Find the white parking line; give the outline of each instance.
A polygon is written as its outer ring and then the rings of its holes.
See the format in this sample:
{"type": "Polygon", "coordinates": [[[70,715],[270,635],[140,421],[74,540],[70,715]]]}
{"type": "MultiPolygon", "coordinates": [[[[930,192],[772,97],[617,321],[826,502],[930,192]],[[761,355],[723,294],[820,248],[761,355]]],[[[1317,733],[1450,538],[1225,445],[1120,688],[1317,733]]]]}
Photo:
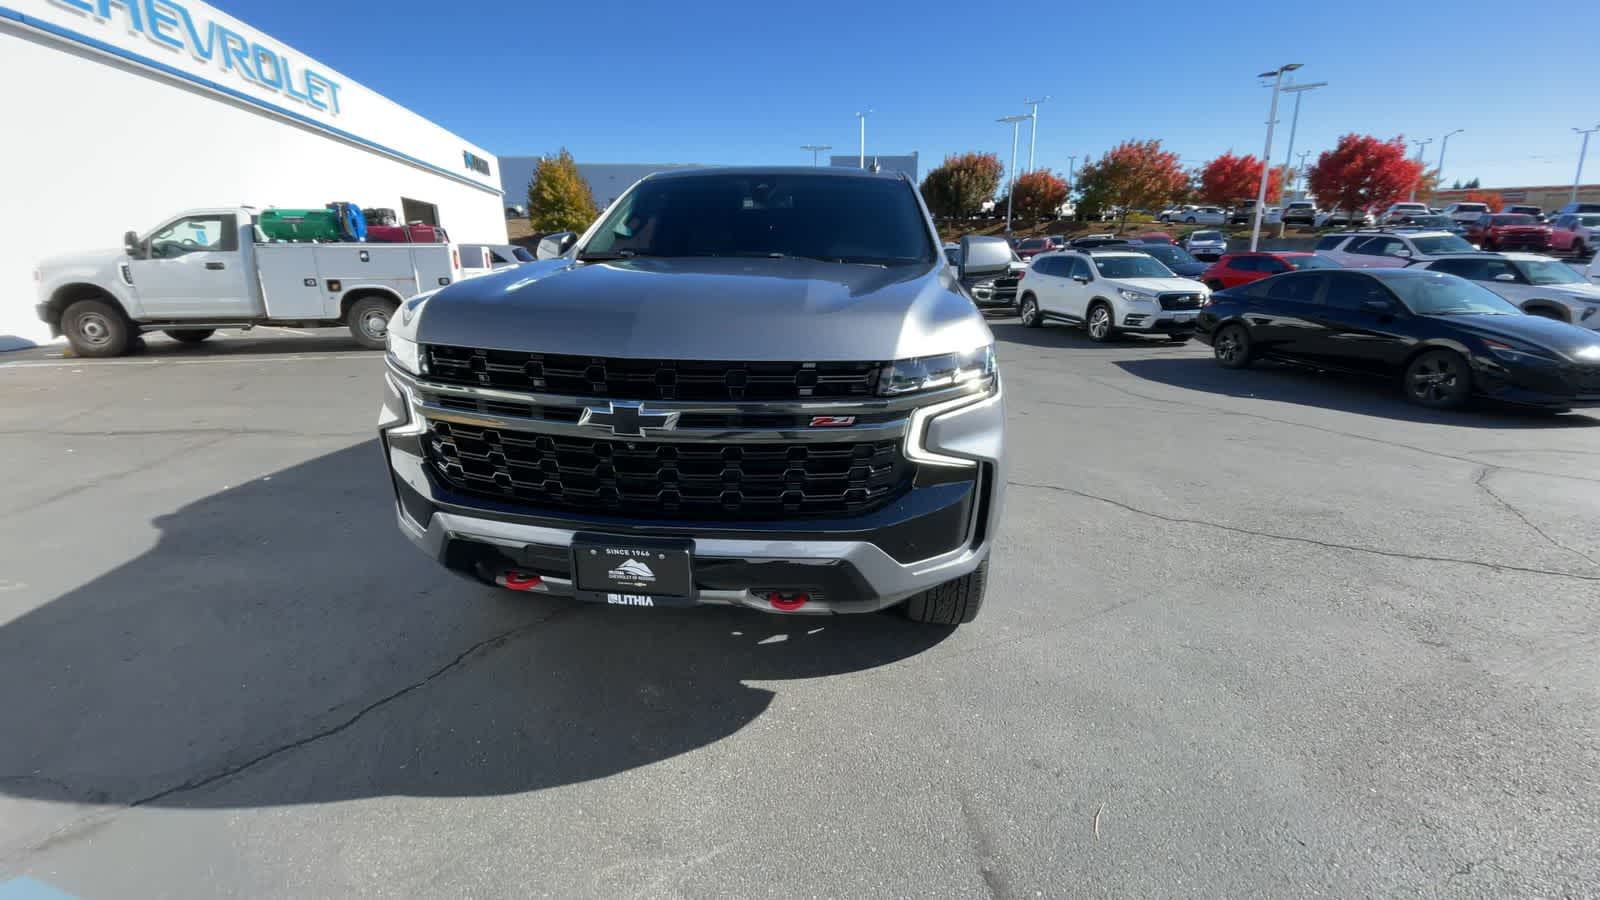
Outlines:
{"type": "Polygon", "coordinates": [[[351,351],[340,353],[280,355],[255,355],[241,354],[190,359],[136,359],[102,360],[60,358],[43,360],[23,360],[11,362],[0,362],[0,368],[94,368],[112,366],[197,365],[231,363],[265,363],[324,360],[365,360],[382,356],[384,351],[351,351]]]}
{"type": "Polygon", "coordinates": [[[300,336],[315,336],[316,332],[282,326],[276,326],[260,325],[255,328],[263,330],[272,330],[300,336]]]}

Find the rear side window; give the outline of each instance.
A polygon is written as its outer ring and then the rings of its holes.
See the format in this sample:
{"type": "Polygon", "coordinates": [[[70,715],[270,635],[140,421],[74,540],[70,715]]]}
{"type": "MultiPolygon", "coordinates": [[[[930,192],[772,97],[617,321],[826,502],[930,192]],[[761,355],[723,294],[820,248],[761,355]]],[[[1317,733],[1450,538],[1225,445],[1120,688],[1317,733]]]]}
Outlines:
{"type": "Polygon", "coordinates": [[[1430,270],[1454,275],[1471,280],[1486,280],[1486,261],[1477,259],[1449,259],[1436,262],[1429,266],[1430,270]]]}
{"type": "Polygon", "coordinates": [[[1073,257],[1071,263],[1068,276],[1076,278],[1092,278],[1086,258],[1081,257],[1073,257]]]}
{"type": "Polygon", "coordinates": [[[1325,302],[1329,307],[1344,310],[1359,310],[1363,302],[1369,300],[1386,300],[1390,299],[1387,289],[1375,279],[1369,276],[1348,272],[1331,272],[1325,276],[1328,280],[1325,302]]]}
{"type": "Polygon", "coordinates": [[[1059,257],[1043,257],[1036,260],[1032,267],[1038,274],[1058,277],[1062,275],[1062,259],[1059,257]]]}
{"type": "Polygon", "coordinates": [[[1244,256],[1233,259],[1230,266],[1237,271],[1252,272],[1256,272],[1261,271],[1259,264],[1259,258],[1255,257],[1244,256]]]}
{"type": "Polygon", "coordinates": [[[1325,275],[1318,273],[1308,273],[1287,276],[1266,281],[1267,289],[1267,298],[1273,301],[1290,303],[1309,304],[1315,303],[1317,291],[1325,275]]]}
{"type": "Polygon", "coordinates": [[[1319,250],[1332,250],[1339,246],[1346,238],[1340,235],[1331,235],[1321,238],[1314,249],[1319,250]]]}

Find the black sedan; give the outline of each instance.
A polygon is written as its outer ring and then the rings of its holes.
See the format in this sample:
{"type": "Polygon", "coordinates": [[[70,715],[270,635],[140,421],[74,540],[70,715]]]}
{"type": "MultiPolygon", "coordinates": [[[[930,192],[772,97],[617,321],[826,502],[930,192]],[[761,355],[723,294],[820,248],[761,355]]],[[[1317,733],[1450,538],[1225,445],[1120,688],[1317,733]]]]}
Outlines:
{"type": "Polygon", "coordinates": [[[1184,249],[1172,244],[1140,242],[1129,248],[1142,252],[1154,257],[1179,276],[1198,280],[1201,274],[1207,270],[1209,264],[1200,261],[1184,249]]]}
{"type": "Polygon", "coordinates": [[[1227,368],[1246,368],[1255,359],[1270,358],[1332,370],[1401,378],[1409,400],[1434,408],[1459,408],[1475,395],[1511,403],[1553,409],[1600,406],[1600,333],[1528,314],[1489,291],[1460,277],[1416,269],[1370,269],[1366,270],[1309,270],[1284,274],[1213,294],[1197,318],[1197,337],[1213,347],[1217,360],[1227,368]]]}

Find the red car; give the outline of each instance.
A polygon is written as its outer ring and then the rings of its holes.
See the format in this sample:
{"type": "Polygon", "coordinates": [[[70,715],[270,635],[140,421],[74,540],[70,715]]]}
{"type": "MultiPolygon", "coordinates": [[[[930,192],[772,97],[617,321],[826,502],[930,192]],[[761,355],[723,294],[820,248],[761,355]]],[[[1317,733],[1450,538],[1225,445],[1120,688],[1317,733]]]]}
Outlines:
{"type": "Polygon", "coordinates": [[[1144,243],[1158,243],[1175,244],[1174,238],[1170,235],[1164,232],[1157,231],[1155,232],[1148,232],[1135,236],[1134,240],[1144,243]]]}
{"type": "Polygon", "coordinates": [[[1236,287],[1278,274],[1301,269],[1326,268],[1339,268],[1337,264],[1311,252],[1275,252],[1263,251],[1225,254],[1202,273],[1201,280],[1215,291],[1236,287]]]}
{"type": "Polygon", "coordinates": [[[1015,248],[1017,255],[1024,260],[1028,260],[1039,254],[1061,249],[1065,244],[1052,237],[1027,238],[1019,242],[1015,248]]]}
{"type": "Polygon", "coordinates": [[[1482,216],[1467,226],[1466,239],[1476,244],[1484,251],[1503,250],[1528,250],[1545,251],[1551,247],[1552,229],[1546,225],[1540,224],[1533,215],[1499,213],[1482,216]]]}

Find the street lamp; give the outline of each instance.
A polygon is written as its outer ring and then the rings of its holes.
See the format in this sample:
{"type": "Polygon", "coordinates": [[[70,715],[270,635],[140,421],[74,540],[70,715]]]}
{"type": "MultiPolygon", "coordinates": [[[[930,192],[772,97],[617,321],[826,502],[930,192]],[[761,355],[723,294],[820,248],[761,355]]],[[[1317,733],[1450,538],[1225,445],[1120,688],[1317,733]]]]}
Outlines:
{"type": "Polygon", "coordinates": [[[1031,118],[1030,114],[1020,114],[1000,118],[995,121],[1002,123],[1008,123],[1013,125],[1013,144],[1011,158],[1011,172],[1008,190],[1007,208],[1005,230],[1008,235],[1011,231],[1011,226],[1016,175],[1016,156],[1020,122],[1031,118]]]}
{"type": "Polygon", "coordinates": [[[818,153],[832,149],[832,145],[825,145],[810,144],[803,145],[799,148],[813,153],[813,165],[815,168],[818,164],[818,153]]]}
{"type": "MultiPolygon", "coordinates": [[[[1423,155],[1425,147],[1433,142],[1432,138],[1417,140],[1412,141],[1417,145],[1417,162],[1423,163],[1423,155]]],[[[1414,184],[1409,196],[1410,201],[1416,201],[1416,185],[1414,184]]],[[[1419,182],[1421,177],[1419,174],[1419,182]]]]}
{"type": "Polygon", "coordinates": [[[860,121],[860,151],[858,163],[858,168],[865,170],[865,124],[867,116],[875,112],[875,110],[870,108],[863,112],[856,112],[855,115],[860,121]]]}
{"type": "Polygon", "coordinates": [[[1030,148],[1028,172],[1034,171],[1038,107],[1042,103],[1051,99],[1050,94],[1034,99],[1028,99],[1023,101],[1026,105],[1031,105],[1032,109],[1031,117],[1033,121],[1030,126],[1030,148]]]}
{"type": "Polygon", "coordinates": [[[1437,172],[1439,179],[1442,185],[1444,176],[1443,169],[1443,165],[1448,144],[1450,137],[1464,132],[1466,129],[1457,129],[1444,135],[1441,141],[1441,148],[1437,172]]]}
{"type": "Polygon", "coordinates": [[[1571,129],[1582,135],[1582,142],[1577,169],[1570,198],[1570,202],[1576,203],[1578,198],[1579,190],[1589,137],[1590,134],[1600,131],[1600,124],[1594,128],[1585,130],[1576,128],[1571,129]]]}
{"type": "Polygon", "coordinates": [[[1295,63],[1282,66],[1275,70],[1261,74],[1257,77],[1274,79],[1263,158],[1263,171],[1260,181],[1253,223],[1250,248],[1252,252],[1257,250],[1267,191],[1268,179],[1271,173],[1268,164],[1270,160],[1273,134],[1276,118],[1278,101],[1284,74],[1301,68],[1302,64],[1295,63]]]}
{"type": "MultiPolygon", "coordinates": [[[[1291,163],[1294,153],[1294,147],[1301,99],[1304,93],[1327,85],[1327,81],[1304,84],[1292,84],[1283,88],[1283,92],[1294,93],[1295,103],[1291,123],[1291,131],[1283,171],[1283,180],[1280,196],[1280,205],[1286,209],[1291,178],[1291,163]]],[[[1282,238],[1286,226],[1281,212],[1277,235],[1282,238]]]]}

